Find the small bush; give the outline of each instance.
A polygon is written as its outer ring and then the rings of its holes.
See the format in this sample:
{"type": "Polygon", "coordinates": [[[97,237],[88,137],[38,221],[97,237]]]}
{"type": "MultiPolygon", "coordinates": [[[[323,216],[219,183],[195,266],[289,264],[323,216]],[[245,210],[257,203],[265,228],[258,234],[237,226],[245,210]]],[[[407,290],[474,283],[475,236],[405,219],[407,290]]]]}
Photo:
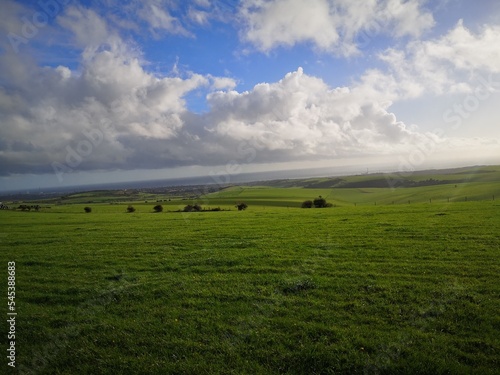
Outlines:
{"type": "Polygon", "coordinates": [[[157,205],[153,207],[154,211],[158,213],[163,211],[163,209],[162,205],[157,205]]]}
{"type": "Polygon", "coordinates": [[[325,199],[320,196],[318,198],[314,199],[313,203],[316,208],[322,208],[327,207],[327,203],[325,199]]]}
{"type": "Polygon", "coordinates": [[[245,203],[240,203],[236,205],[236,206],[238,210],[238,211],[242,211],[244,210],[249,206],[245,203]]]}
{"type": "Polygon", "coordinates": [[[84,207],[84,211],[87,213],[91,213],[92,212],[92,208],[90,207],[84,207]]]}
{"type": "Polygon", "coordinates": [[[132,213],[136,211],[136,210],[133,206],[129,205],[127,208],[127,212],[132,213]]]}
{"type": "Polygon", "coordinates": [[[202,211],[202,207],[200,205],[196,204],[192,205],[188,205],[184,207],[183,211],[186,212],[197,212],[202,211]]]}
{"type": "Polygon", "coordinates": [[[302,203],[301,208],[312,208],[313,204],[314,203],[310,200],[307,200],[302,203]]]}

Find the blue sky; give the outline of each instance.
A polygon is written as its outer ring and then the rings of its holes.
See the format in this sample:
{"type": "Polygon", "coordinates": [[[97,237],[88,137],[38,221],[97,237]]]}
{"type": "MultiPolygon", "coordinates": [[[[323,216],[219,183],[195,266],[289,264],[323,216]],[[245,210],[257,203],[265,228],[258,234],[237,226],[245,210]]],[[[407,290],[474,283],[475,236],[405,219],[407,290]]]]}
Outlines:
{"type": "Polygon", "coordinates": [[[20,189],[213,174],[230,178],[236,174],[263,170],[330,167],[332,172],[349,167],[355,172],[367,170],[412,170],[433,167],[500,163],[499,93],[500,82],[500,2],[493,0],[464,1],[386,0],[353,1],[343,0],[220,0],[81,1],[59,0],[22,1],[4,0],[0,26],[0,190],[20,189]]]}

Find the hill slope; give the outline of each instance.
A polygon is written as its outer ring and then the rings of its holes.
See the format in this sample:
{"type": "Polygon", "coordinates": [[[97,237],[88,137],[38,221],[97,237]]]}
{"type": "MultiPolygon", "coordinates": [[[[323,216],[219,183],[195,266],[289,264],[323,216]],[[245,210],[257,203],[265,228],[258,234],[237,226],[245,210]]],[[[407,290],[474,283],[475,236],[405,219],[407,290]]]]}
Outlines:
{"type": "Polygon", "coordinates": [[[325,197],[330,202],[337,205],[356,204],[388,204],[429,203],[441,201],[451,202],[455,201],[488,200],[500,199],[500,166],[491,167],[473,167],[448,170],[440,170],[422,171],[411,173],[389,174],[376,174],[341,177],[280,180],[257,182],[245,185],[232,186],[212,194],[205,195],[203,199],[213,204],[229,204],[235,201],[245,200],[248,204],[259,205],[290,206],[297,207],[302,201],[320,196],[325,197]]]}

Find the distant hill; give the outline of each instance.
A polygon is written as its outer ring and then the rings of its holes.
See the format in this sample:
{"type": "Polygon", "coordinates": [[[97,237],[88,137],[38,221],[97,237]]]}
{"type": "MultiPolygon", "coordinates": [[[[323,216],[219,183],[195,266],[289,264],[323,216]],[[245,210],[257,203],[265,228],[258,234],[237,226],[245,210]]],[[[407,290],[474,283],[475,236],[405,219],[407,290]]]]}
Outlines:
{"type": "MultiPolygon", "coordinates": [[[[339,197],[339,201],[352,202],[360,202],[364,200],[358,197],[359,193],[371,193],[372,198],[380,202],[391,202],[406,199],[416,193],[410,192],[411,188],[424,188],[433,189],[433,193],[420,190],[417,195],[424,199],[440,196],[447,199],[455,194],[447,191],[448,187],[453,188],[461,184],[461,193],[484,198],[497,194],[500,196],[500,166],[475,166],[461,168],[432,170],[398,173],[379,173],[342,176],[265,180],[250,182],[233,182],[222,185],[214,183],[178,185],[160,185],[160,180],[153,186],[148,186],[152,183],[145,182],[142,188],[140,182],[134,182],[134,188],[87,189],[83,188],[79,191],[29,194],[14,194],[0,197],[0,201],[14,202],[33,201],[58,204],[120,202],[137,201],[152,202],[173,199],[179,200],[190,199],[196,199],[202,196],[234,198],[234,194],[238,194],[246,188],[262,187],[281,189],[293,188],[305,190],[294,198],[308,197],[312,194],[331,194],[335,191],[340,192],[333,195],[339,197]],[[401,198],[396,197],[395,191],[400,191],[401,198]],[[468,184],[468,189],[464,190],[464,184],[468,184]],[[367,188],[371,191],[361,191],[367,188]]],[[[272,195],[273,200],[278,200],[279,195],[272,195]]]]}
{"type": "Polygon", "coordinates": [[[441,185],[448,184],[457,184],[469,182],[500,182],[500,166],[475,166],[461,168],[447,169],[427,170],[411,172],[391,173],[378,173],[337,177],[306,178],[304,179],[283,179],[268,181],[260,181],[244,184],[248,186],[263,186],[284,188],[295,187],[315,189],[350,188],[404,188],[441,185]]]}

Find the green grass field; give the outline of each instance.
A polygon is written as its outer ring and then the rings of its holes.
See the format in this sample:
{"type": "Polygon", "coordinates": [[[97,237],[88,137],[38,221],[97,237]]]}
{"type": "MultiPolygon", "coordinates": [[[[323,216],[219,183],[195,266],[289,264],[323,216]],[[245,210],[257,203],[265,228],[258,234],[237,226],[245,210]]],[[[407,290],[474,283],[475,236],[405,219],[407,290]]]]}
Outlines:
{"type": "MultiPolygon", "coordinates": [[[[4,373],[39,374],[499,374],[500,362],[500,200],[447,200],[447,191],[458,189],[473,198],[473,190],[487,197],[499,186],[488,180],[455,187],[446,185],[355,193],[357,189],[324,189],[261,187],[234,187],[199,199],[203,206],[231,208],[231,211],[180,213],[175,211],[190,202],[178,200],[164,203],[164,213],[152,213],[153,203],[133,202],[138,211],[126,214],[127,202],[118,204],[94,203],[92,213],[86,214],[81,203],[58,205],[36,212],[0,211],[4,309],[7,313],[7,262],[16,261],[16,370],[11,371],[4,356],[4,373]],[[337,206],[323,209],[299,209],[300,202],[322,194],[337,206]],[[233,206],[235,201],[246,201],[250,208],[239,213],[233,206]],[[377,206],[369,199],[364,196],[377,196],[377,206]],[[435,198],[440,191],[443,199],[435,198]]],[[[7,323],[2,324],[2,347],[8,349],[7,323]]]]}

